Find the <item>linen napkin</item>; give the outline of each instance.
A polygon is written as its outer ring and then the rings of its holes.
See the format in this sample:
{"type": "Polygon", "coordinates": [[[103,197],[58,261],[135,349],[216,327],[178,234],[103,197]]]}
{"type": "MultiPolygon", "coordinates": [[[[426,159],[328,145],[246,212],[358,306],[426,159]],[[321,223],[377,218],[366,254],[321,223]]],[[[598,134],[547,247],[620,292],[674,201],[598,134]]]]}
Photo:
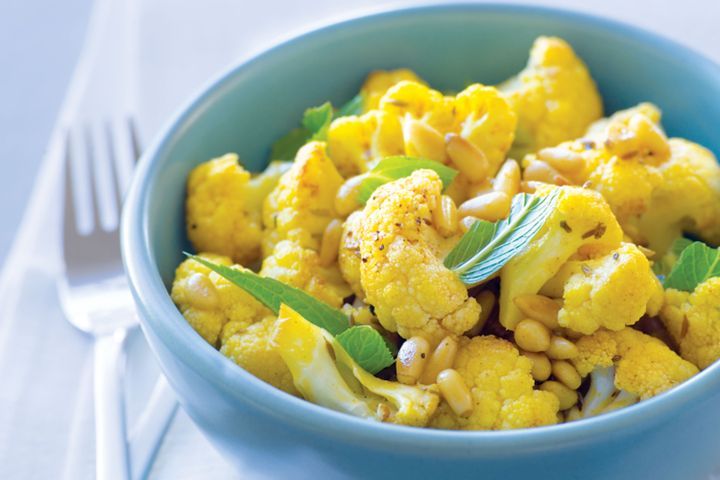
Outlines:
{"type": "MultiPolygon", "coordinates": [[[[150,139],[190,95],[220,71],[273,43],[320,24],[374,10],[417,3],[413,1],[312,0],[297,2],[291,0],[178,2],[170,0],[97,0],[96,11],[89,28],[88,44],[55,133],[18,236],[0,278],[0,478],[46,479],[51,478],[82,479],[94,477],[94,448],[91,339],[74,329],[63,317],[54,284],[62,266],[59,245],[61,206],[60,196],[62,127],[90,113],[106,100],[101,86],[113,81],[125,94],[117,100],[137,114],[142,139],[150,139]],[[126,67],[121,75],[113,75],[119,61],[126,67]]],[[[696,48],[720,61],[720,32],[711,20],[720,16],[720,3],[694,0],[679,3],[668,0],[657,0],[649,10],[640,2],[609,0],[602,2],[564,0],[526,1],[600,13],[651,28],[696,48]]],[[[249,478],[228,466],[181,410],[175,417],[149,476],[156,479],[249,478]]],[[[139,330],[129,338],[126,390],[130,431],[143,406],[158,371],[139,330]]]]}

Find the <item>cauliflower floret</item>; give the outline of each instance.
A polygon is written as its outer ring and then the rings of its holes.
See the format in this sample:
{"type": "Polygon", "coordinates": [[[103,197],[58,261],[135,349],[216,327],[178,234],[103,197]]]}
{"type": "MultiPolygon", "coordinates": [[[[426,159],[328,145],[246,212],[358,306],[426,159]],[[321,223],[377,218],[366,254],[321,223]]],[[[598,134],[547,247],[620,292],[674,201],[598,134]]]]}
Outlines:
{"type": "Polygon", "coordinates": [[[670,159],[658,167],[662,180],[654,190],[652,200],[649,207],[639,220],[637,226],[643,238],[654,251],[665,252],[676,238],[684,232],[693,234],[714,245],[720,244],[720,168],[715,157],[710,151],[699,145],[689,141],[677,138],[669,139],[670,159]]]}
{"type": "Polygon", "coordinates": [[[660,316],[671,335],[679,346],[681,356],[703,369],[707,367],[720,357],[720,276],[709,279],[698,285],[692,293],[670,289],[665,292],[665,304],[661,311],[660,316]]]}
{"type": "Polygon", "coordinates": [[[263,212],[263,221],[266,229],[263,241],[263,256],[271,254],[277,242],[284,239],[291,238],[302,243],[303,247],[317,250],[323,232],[328,223],[336,216],[334,209],[334,198],[343,180],[326,154],[324,142],[310,142],[300,149],[292,166],[280,179],[278,184],[264,201],[263,212]]]}
{"type": "Polygon", "coordinates": [[[358,298],[363,299],[365,295],[362,288],[360,270],[361,270],[360,241],[358,235],[360,226],[363,221],[363,211],[359,210],[352,213],[345,221],[343,228],[338,256],[338,264],[343,277],[358,298]]]}
{"type": "Polygon", "coordinates": [[[388,71],[382,70],[374,71],[369,74],[361,88],[360,92],[363,99],[363,111],[367,112],[371,110],[377,109],[381,98],[391,87],[402,81],[409,81],[424,84],[423,80],[412,71],[408,69],[403,69],[390,70],[388,71]]]}
{"type": "Polygon", "coordinates": [[[461,337],[453,367],[461,376],[470,390],[473,404],[472,412],[466,417],[456,415],[445,402],[441,403],[431,423],[432,427],[438,428],[472,430],[500,430],[549,425],[556,423],[559,404],[557,397],[551,393],[533,389],[534,383],[531,373],[532,363],[527,357],[520,355],[518,351],[510,342],[491,336],[478,336],[473,338],[461,337]]]}
{"type": "Polygon", "coordinates": [[[221,353],[232,360],[238,365],[256,377],[294,396],[300,394],[294,386],[291,373],[278,351],[273,345],[271,340],[276,320],[276,316],[268,316],[262,320],[232,334],[224,341],[220,349],[221,353]]]}
{"type": "Polygon", "coordinates": [[[378,110],[374,110],[359,116],[347,116],[338,118],[331,123],[327,136],[328,154],[342,175],[348,177],[369,171],[382,158],[389,156],[402,155],[405,151],[401,124],[398,117],[378,110]]]}
{"type": "MultiPolygon", "coordinates": [[[[536,236],[526,249],[510,260],[501,270],[500,321],[503,326],[511,330],[524,317],[513,301],[517,296],[538,293],[544,285],[558,273],[563,265],[574,256],[580,260],[602,256],[619,247],[622,243],[623,233],[609,206],[597,192],[576,187],[560,187],[554,210],[536,236]]],[[[538,195],[545,195],[552,191],[551,186],[537,191],[538,195]]]]}
{"type": "Polygon", "coordinates": [[[602,116],[602,101],[596,86],[588,71],[587,67],[564,40],[554,37],[538,37],[531,48],[528,64],[524,70],[498,87],[507,97],[518,118],[516,137],[510,155],[519,156],[581,136],[590,124],[602,116]]]}
{"type": "MultiPolygon", "coordinates": [[[[210,269],[191,259],[181,262],[176,271],[171,293],[171,297],[190,325],[211,345],[217,346],[222,332],[225,339],[224,330],[231,323],[236,330],[245,328],[269,315],[271,312],[250,295],[210,269]]],[[[233,263],[230,258],[202,252],[201,257],[218,264],[229,266],[233,263]]],[[[233,266],[239,269],[243,267],[233,266]]]]}
{"type": "Polygon", "coordinates": [[[194,169],[189,176],[187,185],[186,216],[187,234],[196,251],[208,251],[231,257],[236,262],[247,265],[259,257],[262,234],[260,210],[252,203],[258,200],[250,187],[251,175],[238,162],[238,157],[235,153],[226,155],[201,164],[194,169]]]}
{"type": "Polygon", "coordinates": [[[590,389],[583,399],[583,409],[580,416],[591,416],[634,403],[638,400],[644,400],[676,386],[696,374],[699,370],[693,364],[681,358],[660,340],[630,328],[614,332],[600,329],[592,335],[583,337],[576,342],[579,353],[572,361],[580,375],[584,377],[592,373],[590,389]]]}
{"type": "Polygon", "coordinates": [[[362,369],[347,353],[335,338],[326,331],[312,324],[286,305],[282,305],[271,341],[291,372],[295,385],[306,400],[338,411],[373,420],[413,426],[426,426],[435,411],[439,401],[436,386],[411,386],[380,379],[362,369]]]}
{"type": "Polygon", "coordinates": [[[564,301],[558,315],[558,324],[584,334],[591,334],[601,327],[611,330],[619,330],[638,321],[648,310],[648,305],[656,299],[656,295],[661,289],[646,257],[634,244],[624,243],[619,247],[602,256],[588,260],[572,260],[563,265],[558,274],[543,287],[541,294],[556,298],[562,296],[564,301]]]}
{"type": "Polygon", "coordinates": [[[334,307],[340,307],[345,297],[349,296],[352,292],[348,285],[344,282],[337,266],[325,267],[320,266],[318,252],[303,247],[297,243],[290,240],[281,240],[275,247],[273,253],[264,260],[259,274],[264,277],[269,277],[304,290],[315,297],[334,307]]]}
{"type": "Polygon", "coordinates": [[[445,249],[441,235],[433,228],[433,212],[437,207],[442,188],[442,182],[436,173],[430,170],[416,170],[412,175],[384,185],[376,190],[364,209],[362,221],[357,233],[360,243],[360,276],[362,288],[366,295],[366,303],[373,305],[377,316],[384,328],[405,338],[416,335],[424,337],[433,345],[449,334],[460,335],[478,322],[480,307],[457,276],[443,265],[441,253],[445,249]]]}

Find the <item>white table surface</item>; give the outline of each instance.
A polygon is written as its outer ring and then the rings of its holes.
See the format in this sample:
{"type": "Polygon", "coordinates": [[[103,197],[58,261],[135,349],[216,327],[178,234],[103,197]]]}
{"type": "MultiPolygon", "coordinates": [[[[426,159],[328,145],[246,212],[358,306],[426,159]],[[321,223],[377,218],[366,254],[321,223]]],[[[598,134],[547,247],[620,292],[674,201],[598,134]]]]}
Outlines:
{"type": "MultiPolygon", "coordinates": [[[[275,41],[280,31],[284,37],[308,26],[382,6],[413,4],[409,1],[306,0],[302,2],[283,0],[248,1],[214,0],[179,2],[168,0],[131,0],[140,16],[134,24],[137,45],[145,60],[162,59],[164,68],[160,71],[139,70],[135,82],[145,87],[137,90],[137,101],[143,137],[148,138],[187,97],[210,77],[243,56],[275,41]],[[188,49],[197,53],[190,69],[178,53],[188,49]]],[[[3,67],[0,83],[0,156],[8,179],[0,190],[0,263],[6,253],[16,227],[23,215],[22,205],[26,202],[83,37],[83,30],[91,4],[90,0],[70,0],[59,2],[32,0],[16,1],[0,0],[0,63],[3,67]]],[[[584,1],[559,0],[547,1],[530,1],[524,3],[562,6],[609,16],[663,33],[720,61],[720,2],[715,0],[655,1],[630,2],[626,0],[584,1]]],[[[230,478],[234,475],[210,449],[185,416],[181,414],[173,425],[151,474],[151,478],[230,478]]],[[[0,478],[49,478],[32,474],[31,466],[43,458],[8,457],[0,451],[0,478]]],[[[56,455],[93,448],[90,439],[77,440],[68,447],[66,432],[57,431],[55,443],[46,441],[45,445],[55,445],[56,455]]],[[[0,431],[0,449],[11,447],[9,440],[15,438],[18,443],[33,442],[32,432],[23,432],[14,437],[0,431]]],[[[87,340],[63,330],[61,334],[70,336],[63,348],[85,352],[87,340]]],[[[41,304],[36,311],[15,311],[16,318],[0,318],[0,332],[26,315],[39,315],[41,304]]],[[[13,392],[0,389],[0,414],[6,406],[19,403],[13,392]]],[[[69,417],[85,408],[81,403],[57,414],[69,417]]],[[[75,465],[73,472],[93,471],[86,465],[75,465]]],[[[61,385],[49,384],[46,394],[51,396],[61,385]]],[[[72,428],[89,430],[88,425],[75,421],[72,428]]],[[[76,357],[70,364],[77,369],[84,364],[76,357]]],[[[32,372],[32,365],[23,365],[17,372],[32,372]]],[[[29,350],[23,361],[33,362],[35,358],[29,350]]],[[[23,448],[13,447],[20,452],[32,452],[29,444],[23,448]]],[[[8,428],[17,428],[19,422],[9,422],[8,428]]],[[[25,399],[41,406],[41,399],[25,399]]],[[[0,415],[0,430],[5,426],[0,415]]],[[[50,341],[45,348],[54,348],[50,341]]],[[[3,372],[0,363],[0,383],[3,372]]]]}

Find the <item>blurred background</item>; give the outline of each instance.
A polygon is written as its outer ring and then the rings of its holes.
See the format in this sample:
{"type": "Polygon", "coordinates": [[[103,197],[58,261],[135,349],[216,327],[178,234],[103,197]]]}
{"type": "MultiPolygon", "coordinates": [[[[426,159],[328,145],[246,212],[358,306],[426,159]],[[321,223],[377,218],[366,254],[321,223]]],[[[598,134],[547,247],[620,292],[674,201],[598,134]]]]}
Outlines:
{"type": "MultiPolygon", "coordinates": [[[[228,65],[278,39],[334,19],[394,6],[422,3],[415,1],[330,0],[266,0],[259,2],[248,0],[127,0],[119,3],[130,11],[128,39],[138,49],[130,63],[143,111],[140,121],[143,139],[149,139],[163,121],[197,88],[228,65]],[[151,77],[137,66],[143,62],[158,62],[162,68],[153,68],[151,77]],[[192,56],[191,62],[181,52],[188,50],[202,54],[192,56]],[[149,97],[141,92],[154,92],[149,97]]],[[[0,80],[0,156],[3,160],[6,181],[0,189],[0,204],[13,206],[4,210],[0,221],[0,263],[4,261],[19,223],[76,63],[81,52],[94,0],[0,0],[0,65],[4,66],[0,80]]],[[[661,33],[703,52],[720,62],[720,29],[716,28],[720,15],[720,2],[709,0],[642,0],[634,2],[623,0],[527,0],[523,3],[564,7],[611,17],[661,33]]]]}

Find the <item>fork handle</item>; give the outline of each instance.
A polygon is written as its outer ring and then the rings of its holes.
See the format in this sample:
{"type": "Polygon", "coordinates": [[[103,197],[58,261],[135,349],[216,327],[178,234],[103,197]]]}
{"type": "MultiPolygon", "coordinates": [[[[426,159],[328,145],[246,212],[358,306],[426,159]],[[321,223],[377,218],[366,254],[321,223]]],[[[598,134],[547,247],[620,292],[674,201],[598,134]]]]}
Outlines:
{"type": "Polygon", "coordinates": [[[129,480],[128,449],[126,439],[124,398],[123,390],[124,352],[124,344],[127,333],[126,329],[119,329],[113,332],[96,337],[94,349],[94,391],[96,450],[96,480],[108,480],[112,479],[129,480]]]}

